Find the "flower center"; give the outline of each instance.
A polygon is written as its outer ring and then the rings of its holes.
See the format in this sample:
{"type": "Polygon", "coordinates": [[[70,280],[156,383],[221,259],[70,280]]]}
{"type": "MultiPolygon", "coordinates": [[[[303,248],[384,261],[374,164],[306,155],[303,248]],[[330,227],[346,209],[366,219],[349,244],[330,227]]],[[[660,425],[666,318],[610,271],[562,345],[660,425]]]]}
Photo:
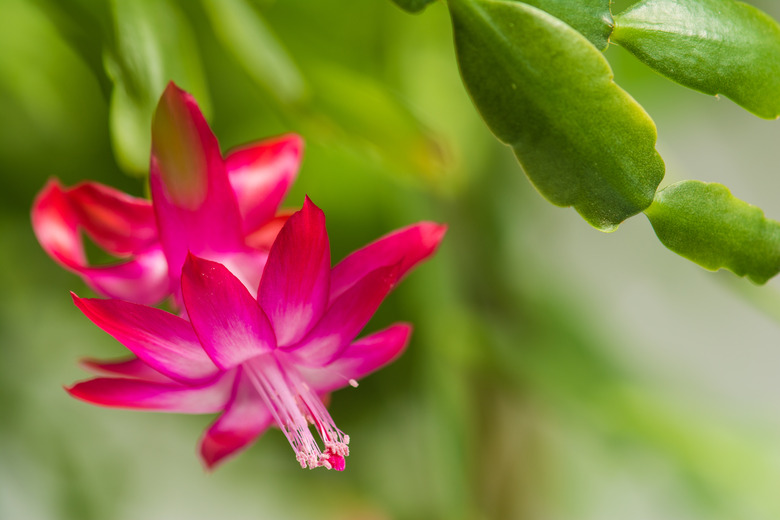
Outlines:
{"type": "Polygon", "coordinates": [[[345,458],[349,453],[349,436],[344,434],[334,423],[321,399],[302,378],[296,369],[272,353],[252,359],[245,363],[246,372],[266,405],[271,411],[277,424],[284,433],[296,453],[296,458],[303,468],[323,467],[343,471],[345,467],[345,458]],[[314,426],[325,448],[320,448],[309,427],[310,424],[314,426]]]}

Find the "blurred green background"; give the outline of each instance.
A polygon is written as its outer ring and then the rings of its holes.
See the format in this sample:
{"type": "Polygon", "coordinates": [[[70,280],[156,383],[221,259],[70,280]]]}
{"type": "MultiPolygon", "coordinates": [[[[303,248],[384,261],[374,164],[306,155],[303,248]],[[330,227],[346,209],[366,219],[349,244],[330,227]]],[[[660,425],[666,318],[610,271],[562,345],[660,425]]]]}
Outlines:
{"type": "MultiPolygon", "coordinates": [[[[641,214],[610,235],[593,230],[571,210],[552,207],[532,189],[509,150],[492,137],[473,108],[458,77],[446,7],[438,2],[419,15],[407,15],[387,0],[201,0],[0,0],[0,246],[0,355],[0,519],[302,519],[735,520],[780,518],[780,339],[778,282],[759,289],[728,273],[709,273],[664,249],[641,214]],[[73,306],[67,291],[89,294],[81,281],[56,266],[37,245],[28,220],[32,197],[52,175],[69,185],[88,178],[143,195],[151,109],[169,78],[196,95],[224,149],[267,136],[297,130],[307,141],[304,164],[286,206],[300,206],[305,193],[326,211],[334,260],[392,229],[421,219],[448,222],[450,230],[438,255],[411,275],[386,301],[366,331],[404,320],[416,325],[409,350],[396,364],[333,396],[331,412],[339,427],[352,436],[347,472],[301,471],[283,435],[272,429],[248,451],[207,475],[195,455],[196,440],[212,418],[100,409],[69,398],[61,387],[88,376],[77,367],[79,357],[121,357],[124,348],[94,326],[73,306]]],[[[729,101],[688,91],[655,74],[614,45],[607,52],[618,82],[644,106],[659,127],[658,149],[668,165],[665,183],[690,178],[726,183],[737,197],[762,207],[770,218],[780,219],[780,124],[755,118],[729,101]]],[[[751,2],[780,20],[779,2],[751,2]]]]}

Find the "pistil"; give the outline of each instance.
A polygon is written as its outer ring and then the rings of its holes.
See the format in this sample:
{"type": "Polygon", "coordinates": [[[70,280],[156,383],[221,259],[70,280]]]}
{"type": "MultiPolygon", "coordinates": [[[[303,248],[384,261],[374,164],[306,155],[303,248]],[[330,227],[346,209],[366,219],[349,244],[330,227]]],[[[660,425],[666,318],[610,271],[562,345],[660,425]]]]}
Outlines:
{"type": "Polygon", "coordinates": [[[277,424],[284,433],[296,453],[296,458],[303,468],[313,468],[321,466],[340,471],[345,469],[345,458],[349,453],[349,436],[344,434],[336,425],[320,398],[302,378],[294,367],[284,362],[283,358],[274,353],[269,353],[255,358],[243,364],[247,373],[264,402],[272,413],[277,424]],[[311,423],[315,427],[325,449],[320,448],[309,427],[311,423]]]}

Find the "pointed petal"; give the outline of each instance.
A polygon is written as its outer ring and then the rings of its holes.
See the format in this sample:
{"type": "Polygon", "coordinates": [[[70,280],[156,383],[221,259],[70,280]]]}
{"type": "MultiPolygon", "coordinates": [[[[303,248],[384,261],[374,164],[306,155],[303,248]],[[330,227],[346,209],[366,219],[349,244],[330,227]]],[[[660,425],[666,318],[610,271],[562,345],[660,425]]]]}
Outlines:
{"type": "Polygon", "coordinates": [[[134,357],[118,360],[104,361],[88,358],[82,359],[79,363],[81,367],[97,375],[110,376],[119,376],[123,378],[127,378],[142,379],[151,382],[174,383],[175,381],[155,370],[138,358],[134,357]]]}
{"type": "Polygon", "coordinates": [[[72,258],[79,263],[84,262],[82,241],[78,231],[83,228],[93,241],[112,255],[121,256],[149,249],[157,243],[157,233],[153,210],[149,201],[131,196],[97,183],[83,183],[68,189],[63,189],[56,179],[51,179],[37,196],[33,204],[32,215],[33,228],[44,249],[51,255],[72,258]]]}
{"type": "Polygon", "coordinates": [[[219,367],[225,369],[235,366],[252,357],[268,352],[276,347],[276,341],[271,326],[259,305],[242,283],[221,264],[189,255],[182,272],[182,296],[190,319],[204,349],[219,367]]]}
{"type": "Polygon", "coordinates": [[[273,325],[279,346],[290,345],[301,339],[321,317],[327,304],[329,288],[330,264],[330,250],[323,212],[306,197],[303,208],[288,219],[272,246],[258,292],[258,301],[273,325]]]}
{"type": "Polygon", "coordinates": [[[152,368],[173,379],[187,383],[203,382],[214,377],[219,371],[203,349],[190,323],[180,317],[158,309],[135,304],[119,300],[93,299],[82,299],[73,294],[73,299],[78,308],[93,322],[120,342],[152,368]]]}
{"type": "Polygon", "coordinates": [[[152,157],[150,169],[150,186],[162,244],[170,266],[172,283],[178,284],[181,269],[188,251],[198,253],[236,251],[244,247],[241,220],[235,195],[229,183],[217,141],[210,129],[192,96],[170,83],[163,94],[154,115],[152,129],[152,157]]]}
{"type": "Polygon", "coordinates": [[[317,393],[329,392],[345,386],[389,364],[400,356],[408,344],[412,329],[409,324],[395,324],[381,331],[361,339],[347,347],[336,360],[323,367],[308,367],[298,366],[303,377],[317,393]]]}
{"type": "Polygon", "coordinates": [[[345,292],[329,307],[321,320],[300,343],[288,349],[304,364],[310,366],[321,366],[333,360],[355,337],[370,319],[382,301],[396,283],[399,271],[399,265],[377,268],[365,276],[345,292]]]}
{"type": "Polygon", "coordinates": [[[245,146],[230,152],[225,158],[226,168],[229,180],[236,194],[240,211],[243,219],[243,227],[245,234],[249,234],[273,218],[284,197],[297,176],[303,150],[303,141],[299,135],[289,134],[275,138],[245,146]]]}
{"type": "Polygon", "coordinates": [[[400,274],[401,278],[410,270],[435,252],[447,229],[445,225],[428,222],[422,222],[395,231],[356,251],[347,257],[334,267],[331,277],[330,301],[332,302],[369,272],[381,266],[393,265],[400,262],[400,274]]]}
{"type": "Polygon", "coordinates": [[[213,469],[226,458],[247,447],[259,437],[273,423],[273,416],[263,403],[261,399],[239,367],[231,398],[223,413],[206,431],[200,441],[200,449],[201,457],[208,469],[213,469]]]}
{"type": "Polygon", "coordinates": [[[100,406],[191,414],[214,413],[223,409],[229,400],[233,376],[222,376],[210,384],[199,386],[189,386],[181,384],[170,384],[133,379],[113,378],[97,378],[80,382],[66,389],[73,397],[100,406]]]}

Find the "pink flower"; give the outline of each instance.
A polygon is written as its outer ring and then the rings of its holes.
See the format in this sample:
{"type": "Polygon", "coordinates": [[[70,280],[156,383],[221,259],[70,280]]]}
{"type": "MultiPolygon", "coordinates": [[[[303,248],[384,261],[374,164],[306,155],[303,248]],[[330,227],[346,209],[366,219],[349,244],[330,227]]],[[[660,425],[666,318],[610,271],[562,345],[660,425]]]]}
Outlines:
{"type": "Polygon", "coordinates": [[[223,159],[217,141],[192,97],[170,82],[160,100],[153,119],[150,173],[151,201],[130,196],[103,185],[87,182],[65,189],[55,180],[50,180],[36,198],[32,211],[33,228],[44,250],[63,266],[81,276],[88,285],[99,294],[145,304],[154,304],[173,294],[179,304],[181,269],[188,252],[224,263],[249,287],[257,287],[270,246],[287,215],[275,216],[278,207],[296,176],[303,145],[298,135],[288,135],[257,143],[232,151],[223,159]],[[101,248],[122,261],[112,265],[94,266],[87,260],[81,230],[101,248]]]}
{"type": "Polygon", "coordinates": [[[396,324],[384,330],[354,341],[389,291],[413,267],[434,253],[446,230],[444,225],[420,223],[398,230],[357,251],[331,269],[329,244],[323,212],[307,198],[302,209],[289,217],[273,244],[255,297],[224,265],[189,254],[184,264],[181,277],[182,299],[190,321],[161,310],[118,300],[84,299],[74,296],[75,303],[87,317],[138,356],[128,361],[109,363],[90,361],[85,366],[99,373],[111,375],[81,382],[68,389],[72,396],[102,406],[187,413],[222,413],[201,438],[200,453],[209,469],[252,442],[273,423],[285,433],[302,467],[344,469],[350,439],[337,427],[323,403],[323,395],[349,384],[394,360],[405,348],[412,328],[406,324],[396,324]],[[312,424],[321,441],[316,441],[308,425],[312,424]]]}

